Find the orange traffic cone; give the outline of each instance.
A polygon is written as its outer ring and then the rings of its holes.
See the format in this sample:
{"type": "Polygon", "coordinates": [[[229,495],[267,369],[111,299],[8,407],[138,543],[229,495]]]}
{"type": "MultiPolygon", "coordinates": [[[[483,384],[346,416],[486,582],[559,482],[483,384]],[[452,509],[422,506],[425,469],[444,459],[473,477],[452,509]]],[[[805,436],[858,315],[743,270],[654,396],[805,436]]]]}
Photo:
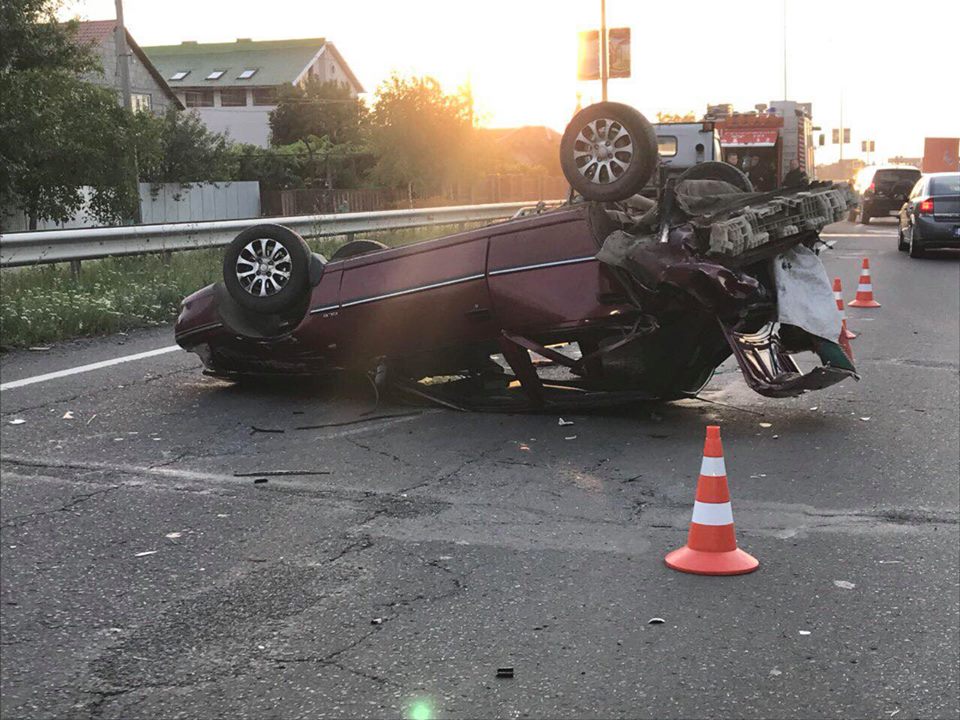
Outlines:
{"type": "Polygon", "coordinates": [[[842,294],[842,287],[840,278],[835,278],[833,282],[833,290],[838,311],[841,313],[842,322],[841,337],[847,340],[853,339],[858,336],[848,329],[846,316],[842,294]]]}
{"type": "Polygon", "coordinates": [[[862,267],[855,299],[847,304],[852,307],[871,308],[880,307],[880,304],[873,299],[873,293],[872,284],[869,267],[869,258],[864,258],[862,262],[862,267]]]}
{"type": "Polygon", "coordinates": [[[707,426],[702,464],[698,482],[696,497],[686,545],[668,554],[665,558],[666,565],[673,569],[694,574],[711,575],[732,575],[745,574],[756,570],[760,564],[754,557],[737,547],[730,499],[725,470],[719,426],[707,426]]]}

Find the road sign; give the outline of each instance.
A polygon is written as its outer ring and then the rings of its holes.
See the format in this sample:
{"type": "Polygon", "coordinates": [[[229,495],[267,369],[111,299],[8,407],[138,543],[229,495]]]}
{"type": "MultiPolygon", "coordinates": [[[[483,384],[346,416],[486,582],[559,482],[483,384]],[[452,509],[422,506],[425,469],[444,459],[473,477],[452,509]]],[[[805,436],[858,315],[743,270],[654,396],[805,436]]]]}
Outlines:
{"type": "Polygon", "coordinates": [[[599,55],[599,30],[594,30],[579,32],[578,53],[578,80],[596,80],[600,78],[599,55]]]}
{"type": "Polygon", "coordinates": [[[609,61],[608,65],[610,78],[629,78],[631,73],[630,48],[630,28],[611,28],[608,32],[608,55],[609,61]]]}
{"type": "MultiPolygon", "coordinates": [[[[608,43],[608,78],[625,78],[630,77],[631,64],[630,59],[630,28],[610,28],[607,33],[608,43]]],[[[578,46],[578,80],[596,80],[601,78],[600,65],[600,34],[598,30],[580,31],[578,46]]]]}

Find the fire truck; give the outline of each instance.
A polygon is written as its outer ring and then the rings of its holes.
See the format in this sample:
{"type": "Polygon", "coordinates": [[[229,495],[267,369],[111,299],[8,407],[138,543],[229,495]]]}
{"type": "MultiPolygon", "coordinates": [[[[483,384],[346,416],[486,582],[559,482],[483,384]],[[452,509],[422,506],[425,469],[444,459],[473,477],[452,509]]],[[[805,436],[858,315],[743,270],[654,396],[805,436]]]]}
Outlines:
{"type": "Polygon", "coordinates": [[[758,190],[771,190],[779,186],[789,169],[791,160],[796,160],[802,170],[812,177],[814,167],[811,104],[791,101],[773,101],[768,105],[757,105],[754,110],[745,113],[735,112],[731,104],[709,105],[703,120],[713,122],[718,131],[723,160],[735,165],[748,174],[758,190]]]}

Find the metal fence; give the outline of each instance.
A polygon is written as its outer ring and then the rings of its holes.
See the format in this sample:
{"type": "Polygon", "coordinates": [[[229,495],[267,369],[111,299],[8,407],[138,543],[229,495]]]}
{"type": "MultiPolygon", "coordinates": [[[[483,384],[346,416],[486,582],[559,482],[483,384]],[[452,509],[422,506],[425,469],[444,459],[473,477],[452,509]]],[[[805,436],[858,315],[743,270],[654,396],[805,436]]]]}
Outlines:
{"type": "MultiPolygon", "coordinates": [[[[0,268],[93,259],[113,256],[178,251],[229,245],[236,234],[251,225],[270,222],[284,225],[309,238],[324,237],[437,225],[490,221],[508,218],[531,208],[531,203],[527,202],[369,212],[298,216],[251,220],[236,220],[39,231],[10,233],[0,236],[0,268]]],[[[548,205],[555,205],[561,201],[551,201],[548,205]]]]}

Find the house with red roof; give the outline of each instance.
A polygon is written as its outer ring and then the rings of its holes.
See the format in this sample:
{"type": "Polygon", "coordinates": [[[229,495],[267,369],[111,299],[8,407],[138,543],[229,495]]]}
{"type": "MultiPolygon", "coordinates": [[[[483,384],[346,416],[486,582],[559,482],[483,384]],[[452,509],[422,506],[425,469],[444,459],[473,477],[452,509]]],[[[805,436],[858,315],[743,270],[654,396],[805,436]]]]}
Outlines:
{"type": "MultiPolygon", "coordinates": [[[[183,108],[183,104],[160,73],[127,30],[126,42],[129,53],[129,68],[131,84],[131,108],[137,111],[151,111],[159,115],[165,113],[169,107],[183,108]]],[[[78,43],[91,45],[102,64],[102,71],[89,74],[84,79],[94,84],[120,91],[120,77],[116,38],[117,22],[112,20],[79,22],[77,33],[78,43]]]]}

